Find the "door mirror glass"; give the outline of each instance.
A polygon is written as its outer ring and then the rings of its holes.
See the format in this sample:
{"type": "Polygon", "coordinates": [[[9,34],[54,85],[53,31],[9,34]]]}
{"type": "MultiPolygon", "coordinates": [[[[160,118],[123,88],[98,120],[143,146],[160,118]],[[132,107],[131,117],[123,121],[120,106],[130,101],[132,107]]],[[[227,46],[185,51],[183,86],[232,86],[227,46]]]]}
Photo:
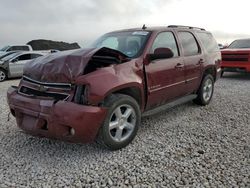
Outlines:
{"type": "Polygon", "coordinates": [[[157,48],[155,49],[153,54],[150,54],[150,59],[152,60],[161,59],[165,59],[174,57],[174,54],[172,50],[168,48],[157,48]]]}

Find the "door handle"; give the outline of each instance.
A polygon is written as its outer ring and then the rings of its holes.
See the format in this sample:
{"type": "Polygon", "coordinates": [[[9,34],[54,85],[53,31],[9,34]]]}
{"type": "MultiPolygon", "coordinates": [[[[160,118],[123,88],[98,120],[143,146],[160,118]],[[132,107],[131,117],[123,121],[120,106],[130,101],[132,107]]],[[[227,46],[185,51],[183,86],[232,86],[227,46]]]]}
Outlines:
{"type": "Polygon", "coordinates": [[[184,64],[182,63],[178,63],[175,67],[177,69],[185,67],[184,66],[184,64]]]}

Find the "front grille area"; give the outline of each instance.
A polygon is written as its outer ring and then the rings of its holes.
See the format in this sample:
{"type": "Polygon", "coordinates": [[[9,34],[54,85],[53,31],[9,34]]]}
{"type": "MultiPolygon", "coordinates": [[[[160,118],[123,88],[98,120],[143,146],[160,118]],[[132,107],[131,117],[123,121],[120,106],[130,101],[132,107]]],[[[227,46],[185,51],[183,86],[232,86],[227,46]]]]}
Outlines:
{"type": "Polygon", "coordinates": [[[240,53],[238,54],[222,54],[222,61],[233,61],[244,62],[248,62],[249,60],[249,54],[247,53],[240,53]]]}
{"type": "Polygon", "coordinates": [[[25,81],[35,84],[45,86],[49,88],[55,88],[67,90],[71,90],[71,84],[63,83],[49,83],[37,81],[30,78],[26,76],[23,76],[22,80],[23,79],[25,81]]]}
{"type": "Polygon", "coordinates": [[[23,86],[19,89],[19,93],[20,93],[27,96],[35,97],[39,97],[51,99],[58,100],[63,100],[67,99],[69,95],[65,94],[56,93],[48,92],[39,91],[31,88],[25,87],[27,86],[23,86]]]}
{"type": "Polygon", "coordinates": [[[71,84],[63,83],[52,83],[40,82],[32,79],[25,76],[23,76],[18,92],[21,94],[26,96],[39,98],[51,100],[57,100],[55,101],[62,100],[67,100],[69,97],[72,90],[72,88],[71,84]]]}

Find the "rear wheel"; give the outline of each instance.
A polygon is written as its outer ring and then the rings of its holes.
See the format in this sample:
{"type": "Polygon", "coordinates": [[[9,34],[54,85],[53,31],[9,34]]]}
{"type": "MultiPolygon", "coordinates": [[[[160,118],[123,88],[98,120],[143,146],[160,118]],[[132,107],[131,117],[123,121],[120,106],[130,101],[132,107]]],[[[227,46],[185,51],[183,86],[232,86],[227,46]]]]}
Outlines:
{"type": "Polygon", "coordinates": [[[121,94],[114,94],[107,98],[107,99],[104,103],[105,107],[108,107],[108,113],[105,119],[104,123],[100,129],[97,138],[97,142],[105,146],[111,150],[115,150],[120,149],[126,146],[133,140],[136,135],[141,119],[141,114],[139,106],[135,99],[129,96],[121,94]]]}
{"type": "Polygon", "coordinates": [[[198,94],[197,98],[194,101],[194,103],[205,106],[205,105],[209,104],[212,98],[214,90],[214,79],[212,75],[208,74],[209,75],[205,75],[203,79],[197,94],[198,94]]]}
{"type": "Polygon", "coordinates": [[[5,70],[1,69],[0,70],[0,82],[1,82],[7,79],[7,75],[5,70]]]}

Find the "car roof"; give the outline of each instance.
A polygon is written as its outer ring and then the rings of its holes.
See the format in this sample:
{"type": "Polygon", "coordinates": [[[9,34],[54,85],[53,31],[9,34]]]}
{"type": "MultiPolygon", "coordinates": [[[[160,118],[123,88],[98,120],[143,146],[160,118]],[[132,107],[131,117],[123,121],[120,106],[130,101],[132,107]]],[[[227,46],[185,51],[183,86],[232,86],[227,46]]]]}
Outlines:
{"type": "Polygon", "coordinates": [[[168,26],[162,26],[148,27],[144,26],[141,28],[136,28],[124,29],[111,32],[109,33],[114,33],[134,31],[147,31],[151,32],[158,31],[177,30],[181,30],[196,31],[209,32],[205,30],[205,29],[197,27],[190,26],[174,25],[170,25],[168,26]]]}

